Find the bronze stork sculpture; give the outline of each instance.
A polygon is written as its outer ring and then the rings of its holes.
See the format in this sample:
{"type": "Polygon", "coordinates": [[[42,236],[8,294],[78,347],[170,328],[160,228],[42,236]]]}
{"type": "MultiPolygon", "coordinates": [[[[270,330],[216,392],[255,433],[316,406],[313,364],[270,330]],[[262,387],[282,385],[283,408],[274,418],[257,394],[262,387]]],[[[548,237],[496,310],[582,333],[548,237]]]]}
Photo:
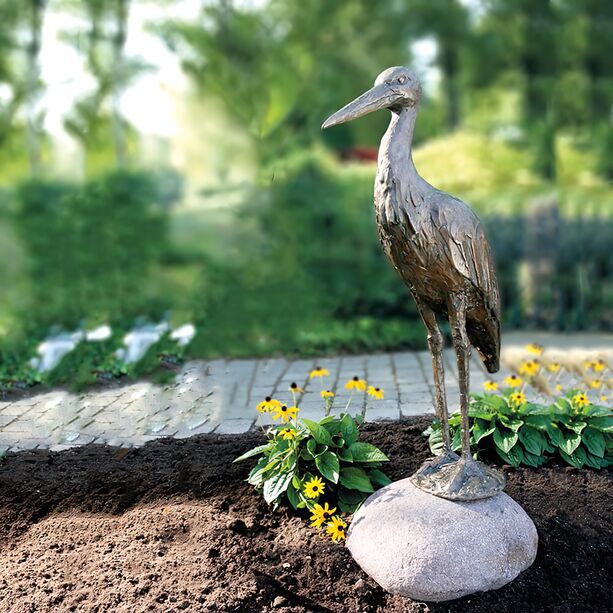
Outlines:
{"type": "Polygon", "coordinates": [[[489,373],[499,370],[500,328],[500,305],[498,287],[490,249],[481,223],[470,207],[463,202],[433,187],[418,174],[412,160],[411,146],[421,91],[419,80],[412,71],[404,67],[393,67],[381,72],[372,88],[329,117],[321,127],[325,129],[385,108],[391,111],[391,122],[380,144],[374,199],[379,238],[386,254],[411,292],[428,333],[428,343],[432,358],[436,391],[436,414],[441,423],[444,449],[442,455],[426,462],[411,478],[414,485],[435,495],[454,500],[474,500],[491,496],[504,489],[504,476],[474,459],[471,454],[468,408],[471,345],[476,348],[489,373]],[[462,433],[462,453],[460,458],[451,449],[444,379],[443,340],[437,321],[438,317],[447,317],[451,327],[453,343],[457,357],[462,433]]]}

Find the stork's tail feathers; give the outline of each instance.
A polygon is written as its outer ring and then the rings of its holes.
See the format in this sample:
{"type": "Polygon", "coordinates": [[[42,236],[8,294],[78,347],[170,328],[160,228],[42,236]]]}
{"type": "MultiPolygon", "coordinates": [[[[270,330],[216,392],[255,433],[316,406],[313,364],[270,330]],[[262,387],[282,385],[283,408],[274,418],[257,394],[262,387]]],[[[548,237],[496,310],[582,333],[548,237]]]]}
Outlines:
{"type": "Polygon", "coordinates": [[[498,372],[500,365],[500,327],[498,319],[493,319],[484,323],[471,321],[467,322],[467,332],[471,343],[477,350],[481,359],[489,373],[493,373],[498,372]]]}

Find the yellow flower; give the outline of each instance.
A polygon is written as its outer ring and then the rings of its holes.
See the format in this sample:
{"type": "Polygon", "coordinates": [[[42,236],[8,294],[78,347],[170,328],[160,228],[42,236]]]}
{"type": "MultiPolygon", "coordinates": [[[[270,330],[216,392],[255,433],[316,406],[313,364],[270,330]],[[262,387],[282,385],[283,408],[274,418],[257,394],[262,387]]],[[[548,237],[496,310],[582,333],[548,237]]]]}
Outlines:
{"type": "Polygon", "coordinates": [[[333,516],[327,526],[326,532],[330,535],[332,540],[336,542],[343,540],[345,540],[345,531],[347,524],[338,516],[333,516]]]}
{"type": "Polygon", "coordinates": [[[602,382],[600,380],[596,379],[592,380],[591,380],[589,384],[590,388],[595,389],[597,389],[601,387],[602,386],[602,382]]]}
{"type": "Polygon", "coordinates": [[[298,386],[296,382],[292,382],[290,385],[289,390],[290,392],[295,393],[303,393],[304,391],[305,390],[298,386]]]}
{"type": "Polygon", "coordinates": [[[367,383],[364,379],[361,379],[357,376],[355,376],[345,384],[345,388],[349,390],[365,391],[367,383]]]}
{"type": "Polygon", "coordinates": [[[326,516],[332,516],[336,512],[336,508],[330,508],[327,502],[322,506],[319,504],[315,504],[311,510],[313,514],[312,514],[310,518],[312,521],[311,526],[318,528],[322,526],[326,519],[326,516]]]}
{"type": "Polygon", "coordinates": [[[332,391],[328,390],[322,390],[320,393],[323,398],[332,398],[334,397],[334,393],[332,391]]]}
{"type": "Polygon", "coordinates": [[[274,408],[273,411],[273,419],[277,419],[280,417],[284,423],[288,423],[291,419],[295,419],[297,414],[299,410],[297,407],[289,407],[286,405],[281,405],[274,408]]]}
{"type": "Polygon", "coordinates": [[[326,369],[319,366],[315,367],[311,372],[310,371],[309,378],[329,376],[329,371],[326,369]]]}
{"type": "Polygon", "coordinates": [[[606,403],[608,401],[608,397],[606,395],[602,395],[600,398],[600,401],[604,403],[606,403]]]}
{"type": "Polygon", "coordinates": [[[277,434],[286,440],[290,440],[296,437],[297,435],[297,431],[291,428],[285,428],[280,430],[279,430],[277,434]]]}
{"type": "Polygon", "coordinates": [[[486,391],[488,391],[493,392],[498,390],[498,383],[493,381],[486,381],[483,385],[486,391]]]}
{"type": "Polygon", "coordinates": [[[512,393],[509,397],[509,402],[517,406],[520,406],[526,402],[526,398],[524,393],[520,391],[519,391],[512,393]]]}
{"type": "Polygon", "coordinates": [[[551,363],[547,366],[548,371],[552,373],[556,373],[560,371],[561,366],[559,363],[555,362],[551,363]]]}
{"type": "Polygon", "coordinates": [[[542,354],[543,352],[543,347],[540,345],[535,343],[531,343],[526,346],[526,350],[530,353],[538,356],[542,354]]]}
{"type": "Polygon", "coordinates": [[[560,383],[556,384],[555,389],[557,393],[558,391],[558,393],[562,391],[562,387],[560,383]]]}
{"type": "Polygon", "coordinates": [[[304,494],[309,498],[314,499],[320,496],[324,491],[325,485],[320,477],[314,477],[304,484],[304,494]]]}
{"type": "Polygon", "coordinates": [[[538,361],[534,360],[528,360],[521,365],[519,369],[519,373],[528,376],[534,376],[538,371],[540,367],[538,361]]]}
{"type": "Polygon", "coordinates": [[[522,383],[523,382],[522,378],[518,376],[515,374],[511,374],[504,379],[504,382],[507,386],[512,387],[519,387],[522,383]]]}
{"type": "Polygon", "coordinates": [[[584,392],[580,392],[576,394],[575,394],[572,399],[575,404],[579,407],[584,407],[590,404],[589,400],[584,392]]]}
{"type": "Polygon", "coordinates": [[[605,362],[601,359],[597,360],[591,360],[587,361],[584,365],[586,369],[591,370],[595,372],[603,372],[605,368],[605,362]]]}
{"type": "Polygon", "coordinates": [[[273,399],[269,396],[267,396],[264,401],[259,403],[256,408],[260,413],[268,413],[276,408],[281,406],[281,403],[277,400],[273,399]]]}
{"type": "Polygon", "coordinates": [[[384,391],[381,389],[377,387],[371,386],[369,386],[367,391],[368,395],[369,395],[376,399],[383,399],[384,397],[384,391]]]}

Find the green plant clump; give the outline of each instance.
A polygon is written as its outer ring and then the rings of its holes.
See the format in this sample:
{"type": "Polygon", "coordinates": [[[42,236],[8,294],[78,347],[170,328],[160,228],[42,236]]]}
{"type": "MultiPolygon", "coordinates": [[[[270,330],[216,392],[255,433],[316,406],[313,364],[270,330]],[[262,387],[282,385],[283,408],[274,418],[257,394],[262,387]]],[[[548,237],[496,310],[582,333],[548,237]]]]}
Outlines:
{"type": "MultiPolygon", "coordinates": [[[[613,411],[607,407],[590,404],[582,392],[573,390],[550,405],[545,405],[522,401],[521,403],[514,402],[512,390],[507,390],[503,395],[487,394],[472,394],[468,414],[472,418],[471,431],[471,444],[476,448],[476,456],[489,455],[494,451],[506,463],[515,467],[522,465],[537,468],[551,460],[560,460],[569,465],[577,468],[588,467],[596,469],[608,468],[613,462],[613,411]]],[[[436,421],[423,433],[428,436],[431,451],[437,455],[442,454],[443,442],[440,422],[436,421]]],[[[459,450],[461,446],[460,414],[456,412],[449,418],[453,450],[459,450]]]]}

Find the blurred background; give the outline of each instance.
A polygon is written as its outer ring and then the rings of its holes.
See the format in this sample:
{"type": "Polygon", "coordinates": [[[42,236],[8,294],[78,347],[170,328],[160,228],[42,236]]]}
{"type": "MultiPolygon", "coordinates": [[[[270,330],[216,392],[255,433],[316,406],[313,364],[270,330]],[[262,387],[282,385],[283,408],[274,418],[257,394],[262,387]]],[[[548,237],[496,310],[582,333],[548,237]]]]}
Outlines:
{"type": "Polygon", "coordinates": [[[410,65],[422,79],[424,93],[416,131],[414,158],[420,173],[434,185],[468,201],[482,217],[495,255],[503,302],[504,330],[609,331],[613,328],[613,4],[608,0],[195,0],[0,0],[0,387],[10,389],[38,382],[83,384],[170,366],[185,357],[292,355],[425,347],[425,332],[409,296],[381,252],[375,229],[372,196],[378,143],[390,118],[385,111],[322,133],[319,126],[326,117],[366,89],[386,66],[410,65]]]}

